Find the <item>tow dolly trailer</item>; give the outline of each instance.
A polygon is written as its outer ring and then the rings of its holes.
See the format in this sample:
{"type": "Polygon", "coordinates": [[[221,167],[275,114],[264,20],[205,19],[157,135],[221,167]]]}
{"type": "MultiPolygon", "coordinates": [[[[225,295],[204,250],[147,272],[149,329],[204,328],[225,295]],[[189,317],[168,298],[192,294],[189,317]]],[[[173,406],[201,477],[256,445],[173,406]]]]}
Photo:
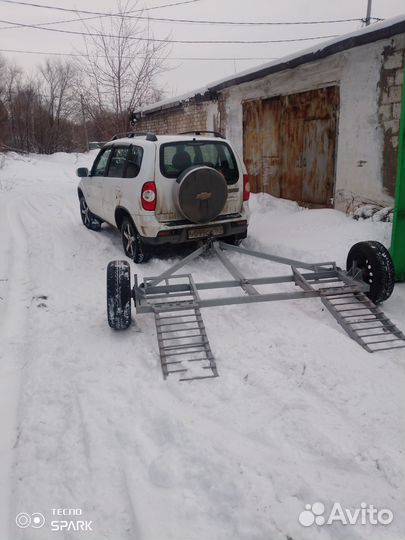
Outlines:
{"type": "Polygon", "coordinates": [[[145,278],[141,284],[134,275],[134,284],[131,289],[129,263],[125,261],[111,261],[107,270],[107,314],[109,325],[116,330],[128,328],[131,323],[131,301],[133,299],[137,314],[154,313],[162,371],[165,379],[171,374],[177,373],[182,381],[217,377],[218,373],[201,314],[200,309],[208,307],[319,297],[326,308],[347,333],[368,352],[372,352],[405,347],[405,336],[384,314],[376,304],[391,296],[394,284],[394,276],[392,262],[388,251],[379,242],[361,242],[352,247],[349,253],[346,272],[333,261],[310,263],[252,250],[218,241],[209,241],[159,275],[145,278]],[[188,273],[177,274],[182,267],[204,254],[212,254],[216,256],[233,279],[223,281],[195,282],[192,275],[188,273]],[[246,278],[225,253],[226,252],[236,253],[266,260],[290,267],[290,273],[278,276],[246,278]],[[209,290],[221,290],[240,287],[244,294],[203,299],[200,293],[209,290]],[[261,285],[294,284],[300,289],[266,294],[257,290],[261,285]]]}

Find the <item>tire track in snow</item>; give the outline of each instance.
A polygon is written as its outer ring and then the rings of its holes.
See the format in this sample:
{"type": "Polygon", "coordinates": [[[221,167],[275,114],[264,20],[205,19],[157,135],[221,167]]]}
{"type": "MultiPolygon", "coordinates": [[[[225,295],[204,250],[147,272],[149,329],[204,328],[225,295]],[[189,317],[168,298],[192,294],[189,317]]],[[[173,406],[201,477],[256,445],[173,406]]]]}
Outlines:
{"type": "Polygon", "coordinates": [[[8,255],[4,269],[7,286],[3,296],[4,306],[2,310],[2,319],[0,323],[0,341],[3,345],[0,355],[1,363],[0,390],[0,402],[2,433],[0,451],[2,466],[0,470],[0,525],[6,530],[0,529],[0,537],[7,538],[11,537],[8,530],[10,518],[15,512],[11,487],[13,463],[15,451],[13,449],[17,444],[21,433],[19,422],[18,404],[22,373],[27,349],[25,341],[27,326],[28,309],[30,302],[30,288],[29,281],[27,232],[20,213],[23,199],[12,195],[9,201],[6,197],[5,206],[2,210],[2,215],[7,216],[2,225],[3,231],[9,243],[8,255]]]}
{"type": "MultiPolygon", "coordinates": [[[[107,421],[101,428],[96,421],[94,413],[89,412],[84,403],[84,395],[75,387],[72,391],[78,406],[77,429],[82,451],[76,453],[76,460],[83,453],[86,468],[85,477],[86,490],[79,489],[75,492],[79,506],[84,507],[91,513],[99,534],[101,533],[100,524],[102,523],[102,535],[107,538],[114,538],[118,522],[121,533],[120,540],[143,540],[142,528],[135,502],[132,495],[125,463],[125,455],[122,451],[121,442],[114,427],[107,421]],[[100,448],[104,448],[104,452],[100,452],[100,448]]],[[[67,476],[65,481],[70,482],[67,476]]]]}

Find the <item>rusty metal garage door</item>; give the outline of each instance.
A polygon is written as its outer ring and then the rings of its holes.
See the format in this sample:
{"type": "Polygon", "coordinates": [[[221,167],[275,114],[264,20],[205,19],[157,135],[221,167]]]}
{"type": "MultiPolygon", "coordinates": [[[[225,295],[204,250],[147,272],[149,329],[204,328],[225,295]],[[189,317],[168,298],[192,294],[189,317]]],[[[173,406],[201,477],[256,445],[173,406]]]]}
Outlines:
{"type": "Polygon", "coordinates": [[[335,159],[337,120],[337,114],[339,102],[339,91],[337,86],[333,86],[292,95],[244,102],[243,111],[244,160],[250,177],[252,191],[257,192],[263,191],[279,197],[294,200],[304,205],[325,207],[332,206],[335,176],[335,159]]]}

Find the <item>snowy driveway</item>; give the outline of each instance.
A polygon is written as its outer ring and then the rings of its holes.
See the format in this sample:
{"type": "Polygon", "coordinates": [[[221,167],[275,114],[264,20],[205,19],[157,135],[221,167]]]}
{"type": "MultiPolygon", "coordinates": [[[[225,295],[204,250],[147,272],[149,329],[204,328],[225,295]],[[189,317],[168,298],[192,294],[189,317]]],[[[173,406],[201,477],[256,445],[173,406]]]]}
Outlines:
{"type": "MultiPolygon", "coordinates": [[[[317,299],[207,309],[202,312],[220,375],[218,379],[188,383],[162,381],[153,318],[143,314],[126,333],[113,333],[105,321],[105,269],[110,259],[123,258],[119,235],[107,226],[99,233],[87,231],[80,222],[74,167],[89,164],[89,157],[59,154],[49,157],[8,157],[0,170],[0,407],[1,411],[0,540],[104,539],[113,540],[344,540],[391,540],[404,536],[404,354],[400,350],[369,355],[347,336],[317,299]],[[362,501],[395,512],[391,525],[301,527],[297,519],[305,504],[319,501],[357,509],[362,501]],[[83,519],[91,521],[92,532],[51,532],[52,509],[81,509],[83,519]],[[16,527],[15,516],[21,512],[42,512],[47,522],[42,529],[16,527]]],[[[389,224],[355,221],[334,210],[299,211],[295,205],[266,196],[255,196],[248,246],[295,258],[336,261],[343,267],[348,248],[357,241],[371,239],[389,243],[389,224]]],[[[200,259],[188,267],[197,280],[224,278],[220,262],[200,259]]],[[[383,309],[404,330],[405,285],[400,285],[383,309]]],[[[249,277],[280,270],[270,263],[241,259],[238,264],[249,277]]],[[[132,270],[154,276],[174,262],[167,255],[132,270]]]]}

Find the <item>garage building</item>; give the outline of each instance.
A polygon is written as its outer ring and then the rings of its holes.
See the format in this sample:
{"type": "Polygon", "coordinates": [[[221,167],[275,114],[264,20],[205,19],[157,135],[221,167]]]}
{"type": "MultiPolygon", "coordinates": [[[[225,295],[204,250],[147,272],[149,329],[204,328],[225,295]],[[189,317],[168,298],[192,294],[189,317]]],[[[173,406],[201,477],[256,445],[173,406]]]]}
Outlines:
{"type": "Polygon", "coordinates": [[[275,196],[293,200],[310,207],[335,207],[342,210],[349,210],[363,203],[393,204],[396,177],[398,138],[401,110],[405,41],[405,16],[400,16],[384,21],[217,82],[183,96],[159,102],[134,112],[136,130],[160,133],[177,133],[190,130],[218,130],[232,141],[244,159],[251,181],[252,192],[268,192],[275,196]]]}

